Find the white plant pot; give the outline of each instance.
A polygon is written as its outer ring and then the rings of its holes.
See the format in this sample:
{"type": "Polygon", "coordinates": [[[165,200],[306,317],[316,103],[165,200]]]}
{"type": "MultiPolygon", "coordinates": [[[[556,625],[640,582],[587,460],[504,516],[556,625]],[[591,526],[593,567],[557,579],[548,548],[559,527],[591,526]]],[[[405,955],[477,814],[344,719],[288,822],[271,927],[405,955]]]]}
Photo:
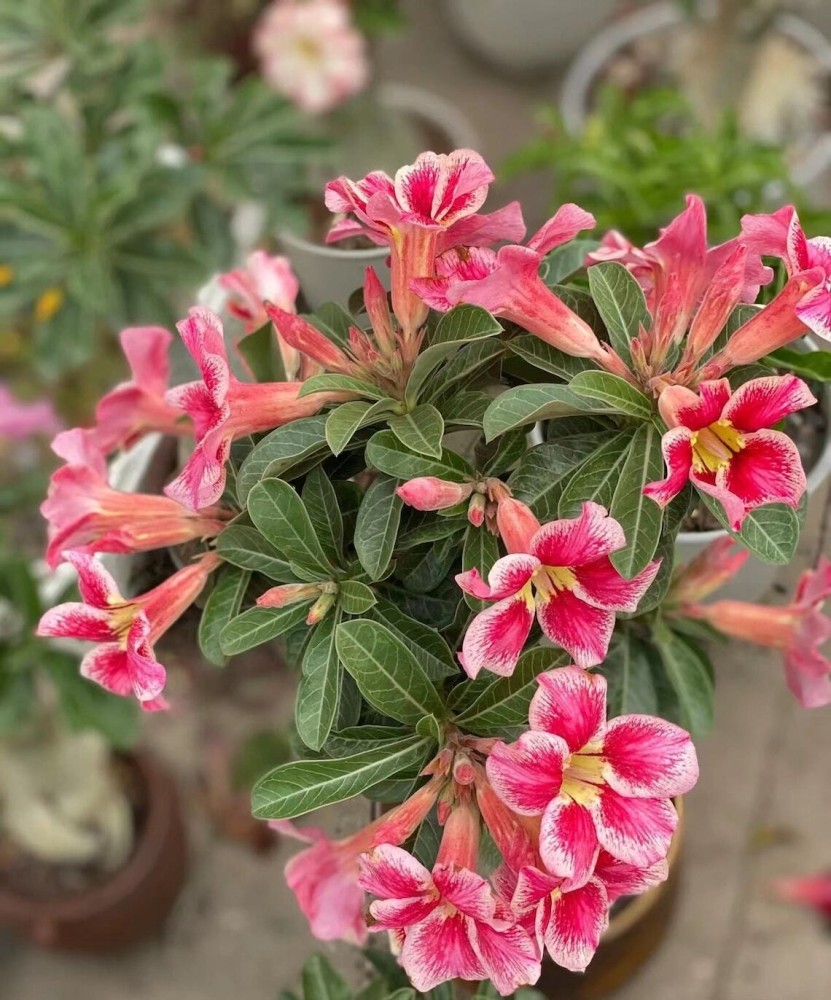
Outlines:
{"type": "MultiPolygon", "coordinates": [[[[353,292],[363,285],[365,268],[374,265],[383,281],[388,281],[387,270],[383,265],[388,253],[386,246],[355,250],[317,243],[295,232],[283,229],[278,232],[277,237],[283,251],[290,259],[300,282],[303,295],[312,311],[326,302],[345,303],[353,292]]],[[[477,136],[464,115],[441,97],[426,90],[408,85],[390,84],[379,88],[379,101],[389,110],[409,115],[424,122],[434,130],[446,136],[448,149],[478,147],[477,136]]]]}
{"type": "Polygon", "coordinates": [[[444,12],[449,25],[466,49],[497,70],[511,74],[528,74],[550,68],[567,59],[609,18],[615,8],[615,0],[594,0],[588,3],[583,0],[454,0],[444,0],[444,12]]]}
{"type": "MultiPolygon", "coordinates": [[[[680,4],[673,0],[662,0],[609,23],[592,38],[579,53],[568,69],[561,88],[559,105],[565,126],[573,134],[579,133],[592,109],[593,91],[606,66],[615,55],[640,38],[665,29],[682,26],[688,20],[680,4]]],[[[774,23],[781,34],[809,52],[821,69],[831,73],[831,42],[812,24],[802,18],[787,14],[780,14],[774,23]]],[[[800,155],[799,161],[791,166],[791,174],[795,183],[807,187],[831,168],[831,135],[826,133],[817,137],[816,141],[800,155]]]]}

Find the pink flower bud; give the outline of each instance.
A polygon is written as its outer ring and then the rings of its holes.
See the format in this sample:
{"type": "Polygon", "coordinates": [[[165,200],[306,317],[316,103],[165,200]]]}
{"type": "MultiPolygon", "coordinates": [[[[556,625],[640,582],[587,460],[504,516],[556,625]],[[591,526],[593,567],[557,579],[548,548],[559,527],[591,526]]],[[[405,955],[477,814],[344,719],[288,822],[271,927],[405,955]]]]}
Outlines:
{"type": "Polygon", "coordinates": [[[472,491],[472,485],[448,482],[435,477],[419,477],[404,484],[395,491],[404,503],[419,510],[428,511],[444,509],[454,506],[468,498],[472,491]]]}
{"type": "Polygon", "coordinates": [[[497,515],[497,526],[503,541],[509,553],[525,553],[529,551],[531,537],[540,529],[540,523],[527,505],[511,497],[507,497],[499,501],[497,515]]]}
{"type": "Polygon", "coordinates": [[[273,587],[258,597],[255,603],[261,607],[279,608],[290,604],[313,599],[320,595],[320,587],[316,584],[288,584],[273,587]]]}

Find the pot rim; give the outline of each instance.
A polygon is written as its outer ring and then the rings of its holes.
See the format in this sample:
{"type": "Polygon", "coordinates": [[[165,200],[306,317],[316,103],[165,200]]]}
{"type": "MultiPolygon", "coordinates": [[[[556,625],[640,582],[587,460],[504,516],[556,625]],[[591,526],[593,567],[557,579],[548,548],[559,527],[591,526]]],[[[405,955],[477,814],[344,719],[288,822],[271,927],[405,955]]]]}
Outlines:
{"type": "MultiPolygon", "coordinates": [[[[379,102],[392,111],[410,112],[422,118],[446,134],[450,145],[459,149],[476,149],[479,143],[475,130],[461,111],[441,95],[422,87],[400,83],[388,83],[380,86],[377,91],[379,102]]],[[[329,259],[373,262],[389,255],[389,247],[383,246],[361,249],[345,249],[312,241],[288,228],[280,228],[277,233],[279,240],[292,248],[329,259]]]]}
{"type": "Polygon", "coordinates": [[[147,817],[138,834],[134,849],[127,862],[106,881],[89,889],[63,897],[52,899],[35,899],[6,888],[0,888],[0,909],[14,914],[15,918],[31,922],[46,919],[54,923],[65,921],[78,922],[109,908],[116,902],[130,894],[136,884],[144,881],[148,871],[155,867],[160,848],[164,845],[169,819],[169,811],[165,806],[176,794],[172,778],[152,756],[143,751],[116,755],[134,766],[147,790],[147,817]]]}
{"type": "MultiPolygon", "coordinates": [[[[589,96],[593,83],[612,55],[640,37],[661,29],[681,25],[687,18],[675,0],[660,0],[655,3],[610,22],[582,47],[567,69],[560,91],[559,107],[566,129],[574,135],[580,131],[589,113],[589,96]]],[[[807,50],[825,70],[831,72],[831,40],[814,24],[798,15],[781,13],[774,20],[775,26],[784,36],[807,50]]],[[[826,170],[831,162],[831,131],[819,132],[815,141],[802,156],[800,163],[789,168],[793,179],[800,184],[807,184],[826,170]]]]}

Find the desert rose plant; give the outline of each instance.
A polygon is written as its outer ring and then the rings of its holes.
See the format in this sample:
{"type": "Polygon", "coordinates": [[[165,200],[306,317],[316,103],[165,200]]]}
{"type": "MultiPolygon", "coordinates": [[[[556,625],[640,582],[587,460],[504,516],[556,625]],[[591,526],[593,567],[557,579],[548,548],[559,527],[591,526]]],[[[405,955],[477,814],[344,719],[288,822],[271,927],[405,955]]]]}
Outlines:
{"type": "MultiPolygon", "coordinates": [[[[735,240],[708,248],[704,206],[696,196],[654,242],[640,249],[613,235],[587,260],[578,234],[593,227],[593,216],[570,203],[527,239],[518,205],[482,213],[493,174],[475,151],[424,155],[392,177],[380,172],[328,184],[325,201],[338,216],[332,238],[361,234],[390,249],[390,297],[371,268],[355,313],[333,303],[311,317],[296,314],[285,262],[259,256],[224,281],[232,296],[232,321],[195,307],[178,327],[199,375],[188,385],[167,387],[164,331],[124,334],[134,376],[103,402],[97,427],[63,433],[54,448],[65,459],[43,508],[51,527],[50,561],[70,560],[80,572],[83,602],[49,611],[40,631],[96,641],[83,670],[110,691],[136,696],[146,710],[166,707],[155,641],[202,591],[201,650],[216,663],[279,637],[300,666],[295,723],[304,758],[278,766],[253,788],[253,813],[308,844],[288,864],[286,877],[317,938],[365,942],[368,932],[387,932],[414,989],[424,992],[450,979],[487,980],[504,996],[537,980],[546,955],[571,971],[585,969],[600,941],[612,902],[661,882],[678,817],[673,800],[692,789],[699,773],[692,737],[705,732],[712,715],[713,669],[701,644],[714,629],[740,633],[741,612],[702,600],[739,565],[734,551],[720,548],[686,571],[673,575],[674,540],[689,510],[705,504],[744,553],[783,565],[792,559],[804,510],[806,478],[796,446],[779,427],[786,414],[817,404],[812,389],[785,364],[813,374],[811,357],[784,347],[811,329],[829,335],[827,300],[831,266],[822,242],[805,241],[793,211],[747,219],[735,240]],[[151,430],[190,438],[189,456],[162,496],[122,494],[108,487],[105,457],[151,430]],[[120,596],[94,553],[127,553],[177,545],[181,570],[147,594],[120,596]],[[295,818],[361,794],[386,807],[369,825],[339,842],[295,818]],[[772,275],[761,255],[786,255],[791,276],[764,309],[752,304],[772,275]],[[135,340],[148,348],[139,364],[135,340]]],[[[802,622],[817,631],[828,568],[823,565],[760,639],[793,651],[802,622]]],[[[810,671],[811,705],[828,700],[829,661],[789,653],[788,677],[810,671]]]]}

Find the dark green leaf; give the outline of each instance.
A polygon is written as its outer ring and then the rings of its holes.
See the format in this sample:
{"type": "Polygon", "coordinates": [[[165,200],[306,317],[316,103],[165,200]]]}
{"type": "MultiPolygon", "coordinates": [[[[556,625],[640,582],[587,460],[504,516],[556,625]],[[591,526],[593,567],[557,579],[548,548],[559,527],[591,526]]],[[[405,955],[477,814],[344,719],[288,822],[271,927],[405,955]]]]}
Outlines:
{"type": "Polygon", "coordinates": [[[811,351],[802,351],[791,348],[783,347],[764,358],[762,362],[775,368],[779,371],[788,371],[810,381],[819,382],[831,382],[831,351],[826,349],[811,351]]]}
{"type": "Polygon", "coordinates": [[[529,334],[523,334],[512,339],[508,342],[508,346],[511,351],[537,368],[556,375],[568,382],[580,372],[595,369],[595,364],[588,359],[572,357],[548,344],[535,335],[529,334]]]}
{"type": "Polygon", "coordinates": [[[573,517],[579,515],[584,502],[593,501],[607,508],[610,507],[619,478],[628,455],[631,433],[621,433],[607,442],[594,452],[579,468],[564,488],[559,504],[559,513],[561,517],[573,517]]]}
{"type": "Polygon", "coordinates": [[[403,414],[389,417],[388,426],[405,447],[419,454],[438,459],[442,457],[442,439],[444,435],[444,422],[442,416],[436,408],[429,404],[421,404],[411,411],[403,414]]]}
{"type": "Polygon", "coordinates": [[[236,655],[279,636],[304,620],[308,612],[309,602],[302,602],[281,608],[253,607],[229,622],[220,633],[220,650],[226,656],[236,655]]]}
{"type": "Polygon", "coordinates": [[[220,634],[229,621],[238,615],[250,580],[250,571],[233,566],[226,566],[218,573],[212,590],[203,609],[198,631],[198,641],[203,655],[211,662],[220,666],[226,662],[220,646],[220,634]]]}
{"type": "Polygon", "coordinates": [[[238,471],[237,484],[237,494],[241,504],[246,507],[250,490],[262,479],[280,476],[300,464],[310,456],[326,448],[325,428],[327,419],[325,415],[319,414],[311,417],[299,419],[277,428],[260,441],[247,457],[238,471]]]}
{"type": "Polygon", "coordinates": [[[408,480],[423,476],[433,476],[456,482],[462,482],[473,474],[473,470],[461,457],[448,449],[444,449],[440,458],[431,458],[417,454],[404,446],[390,430],[382,430],[373,435],[367,445],[366,452],[367,462],[373,467],[395,479],[408,480]]]}
{"type": "Polygon", "coordinates": [[[345,981],[334,969],[323,955],[317,954],[310,957],[303,968],[302,977],[304,1000],[351,1000],[351,992],[345,981]]]}
{"type": "Polygon", "coordinates": [[[623,265],[617,262],[604,262],[591,266],[588,270],[589,287],[594,301],[608,331],[613,348],[627,362],[631,362],[630,341],[638,335],[641,326],[649,330],[651,319],[642,289],[636,280],[623,265]]]}
{"type": "Polygon", "coordinates": [[[440,634],[433,628],[405,614],[397,605],[387,601],[380,601],[370,612],[372,618],[382,623],[404,641],[428,676],[434,681],[458,673],[459,667],[450,648],[440,634]]]}
{"type": "Polygon", "coordinates": [[[653,500],[643,494],[646,485],[662,478],[664,465],[661,447],[661,434],[652,422],[639,426],[632,436],[628,454],[621,470],[610,507],[610,515],[618,521],[623,529],[626,541],[626,547],[613,553],[610,558],[616,569],[627,579],[632,579],[652,561],[660,539],[664,512],[653,500]]]}
{"type": "Polygon", "coordinates": [[[654,406],[646,396],[624,379],[609,373],[598,371],[588,371],[577,374],[571,381],[569,387],[574,393],[582,397],[599,401],[610,411],[622,413],[640,420],[651,420],[655,412],[654,406]]]}
{"type": "Polygon", "coordinates": [[[270,478],[262,481],[252,488],[248,498],[249,515],[257,528],[291,563],[319,576],[313,578],[331,579],[333,568],[322,547],[306,509],[296,491],[283,480],[270,478]]]}
{"type": "Polygon", "coordinates": [[[661,656],[666,675],[678,699],[681,715],[681,724],[696,738],[707,732],[713,725],[713,683],[706,659],[689,641],[675,633],[662,621],[655,628],[654,639],[661,656]]]}
{"type": "MultiPolygon", "coordinates": [[[[472,569],[478,570],[480,577],[486,582],[490,570],[500,556],[498,540],[485,526],[477,527],[469,524],[465,538],[462,560],[463,570],[466,572],[472,569]]],[[[488,603],[465,594],[465,599],[471,610],[480,611],[487,607],[488,603]]]]}
{"type": "Polygon", "coordinates": [[[278,582],[285,583],[292,582],[296,579],[287,561],[281,558],[280,553],[252,526],[232,524],[217,537],[216,551],[224,560],[239,568],[261,573],[278,582]]]}
{"type": "Polygon", "coordinates": [[[343,525],[340,509],[334,487],[322,468],[318,466],[308,474],[302,490],[302,501],[321,546],[330,562],[336,566],[342,561],[343,525]]]}
{"type": "Polygon", "coordinates": [[[240,339],[237,346],[240,353],[258,382],[279,382],[286,381],[286,374],[278,341],[272,323],[269,321],[256,331],[240,339]]]}
{"type": "Polygon", "coordinates": [[[607,679],[607,709],[609,718],[629,714],[642,714],[655,715],[658,711],[658,703],[653,680],[648,647],[627,630],[615,634],[606,659],[597,670],[607,679]]]}
{"type": "Polygon", "coordinates": [[[305,649],[302,662],[302,676],[297,693],[295,709],[295,720],[298,734],[309,749],[320,750],[329,735],[337,715],[342,669],[335,645],[336,630],[339,623],[339,616],[335,608],[313,629],[305,649]]]}
{"type": "Polygon", "coordinates": [[[572,473],[612,436],[604,432],[558,437],[530,450],[508,481],[514,496],[530,506],[542,523],[558,518],[558,505],[565,485],[572,473]]]}
{"type": "Polygon", "coordinates": [[[362,566],[372,581],[381,579],[387,571],[395,544],[403,503],[396,493],[397,482],[380,474],[367,490],[358,512],[354,538],[355,549],[362,566]]]}
{"type": "Polygon", "coordinates": [[[381,400],[386,398],[386,394],[372,383],[348,375],[326,373],[312,376],[304,381],[299,394],[301,398],[319,392],[344,391],[375,400],[381,400]]]}
{"type": "Polygon", "coordinates": [[[594,252],[601,244],[597,239],[577,237],[551,251],[545,258],[544,264],[547,268],[545,275],[545,282],[549,285],[557,284],[585,267],[586,258],[588,254],[594,252]]]}
{"type": "Polygon", "coordinates": [[[566,386],[544,383],[520,386],[504,391],[493,401],[485,415],[483,424],[486,440],[491,440],[513,429],[546,420],[586,411],[599,412],[614,412],[612,408],[592,399],[576,395],[566,386]]]}
{"type": "Polygon", "coordinates": [[[344,612],[351,615],[362,615],[377,603],[377,598],[372,588],[361,582],[353,580],[342,581],[339,587],[339,601],[344,612]]]}

